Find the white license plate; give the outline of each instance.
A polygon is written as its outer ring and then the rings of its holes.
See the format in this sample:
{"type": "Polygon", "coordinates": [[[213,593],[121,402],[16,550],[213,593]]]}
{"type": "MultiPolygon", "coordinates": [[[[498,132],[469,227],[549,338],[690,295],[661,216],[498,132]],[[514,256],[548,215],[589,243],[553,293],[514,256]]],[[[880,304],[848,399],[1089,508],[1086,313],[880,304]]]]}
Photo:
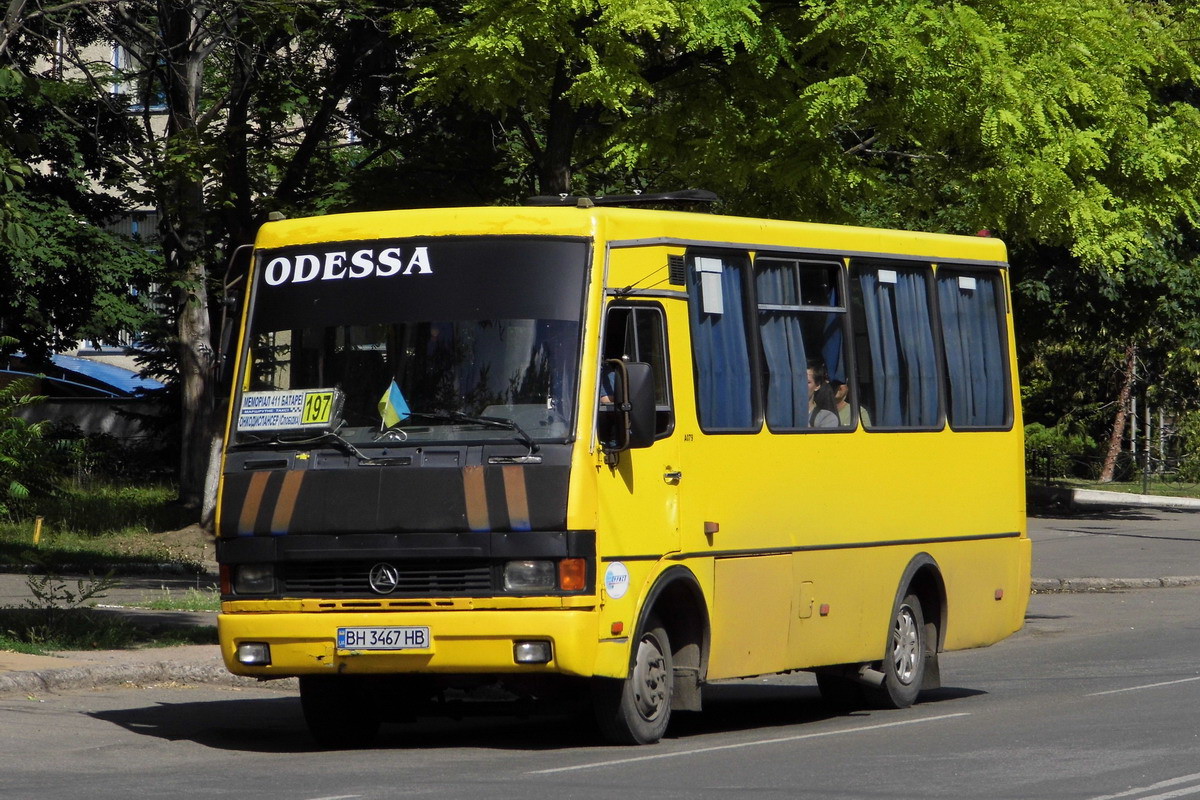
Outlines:
{"type": "Polygon", "coordinates": [[[365,651],[374,650],[384,651],[405,650],[426,650],[431,648],[430,628],[426,626],[398,626],[384,627],[345,627],[337,629],[337,649],[365,651]]]}

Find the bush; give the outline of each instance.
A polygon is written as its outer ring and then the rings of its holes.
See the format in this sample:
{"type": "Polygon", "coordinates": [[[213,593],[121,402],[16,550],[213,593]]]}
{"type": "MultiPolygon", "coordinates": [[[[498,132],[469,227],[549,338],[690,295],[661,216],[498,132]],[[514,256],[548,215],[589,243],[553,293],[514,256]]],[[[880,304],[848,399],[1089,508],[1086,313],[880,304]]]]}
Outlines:
{"type": "Polygon", "coordinates": [[[1176,453],[1174,460],[1175,476],[1177,480],[1188,482],[1200,482],[1200,410],[1193,410],[1180,415],[1174,445],[1176,453]]]}
{"type": "Polygon", "coordinates": [[[30,423],[15,414],[19,409],[41,401],[43,398],[28,394],[31,384],[28,379],[17,379],[0,386],[0,516],[11,518],[23,511],[36,496],[52,494],[55,480],[59,474],[55,460],[51,458],[50,447],[44,438],[45,423],[30,423]]]}
{"type": "Polygon", "coordinates": [[[1060,425],[1047,427],[1038,422],[1025,425],[1026,458],[1027,472],[1033,476],[1049,478],[1078,476],[1087,473],[1087,459],[1095,454],[1097,444],[1089,435],[1078,432],[1070,432],[1060,425]]]}

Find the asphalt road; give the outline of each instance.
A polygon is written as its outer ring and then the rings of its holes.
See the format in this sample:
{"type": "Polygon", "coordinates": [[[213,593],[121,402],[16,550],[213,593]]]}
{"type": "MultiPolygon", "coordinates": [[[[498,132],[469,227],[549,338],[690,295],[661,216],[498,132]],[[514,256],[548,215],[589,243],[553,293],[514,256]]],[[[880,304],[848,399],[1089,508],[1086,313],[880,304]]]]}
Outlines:
{"type": "Polygon", "coordinates": [[[1054,798],[1160,800],[1200,795],[1200,587],[1114,593],[1033,596],[1027,626],[1019,635],[988,649],[943,655],[943,687],[909,710],[835,715],[821,702],[810,677],[802,674],[720,684],[708,690],[704,713],[679,716],[663,743],[645,748],[600,747],[566,719],[435,720],[386,727],[377,747],[362,751],[322,752],[312,748],[295,695],[265,687],[163,686],[0,699],[0,797],[10,800],[29,798],[235,797],[341,800],[402,797],[709,798],[1054,798]]]}

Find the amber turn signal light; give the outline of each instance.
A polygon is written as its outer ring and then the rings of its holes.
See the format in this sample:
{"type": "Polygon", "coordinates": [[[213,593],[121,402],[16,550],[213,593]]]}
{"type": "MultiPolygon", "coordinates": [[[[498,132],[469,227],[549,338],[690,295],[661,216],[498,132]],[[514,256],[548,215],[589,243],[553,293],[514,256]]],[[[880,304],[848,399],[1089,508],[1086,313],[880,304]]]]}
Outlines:
{"type": "Polygon", "coordinates": [[[578,591],[586,588],[586,560],[581,558],[568,558],[559,561],[559,588],[564,591],[578,591]]]}

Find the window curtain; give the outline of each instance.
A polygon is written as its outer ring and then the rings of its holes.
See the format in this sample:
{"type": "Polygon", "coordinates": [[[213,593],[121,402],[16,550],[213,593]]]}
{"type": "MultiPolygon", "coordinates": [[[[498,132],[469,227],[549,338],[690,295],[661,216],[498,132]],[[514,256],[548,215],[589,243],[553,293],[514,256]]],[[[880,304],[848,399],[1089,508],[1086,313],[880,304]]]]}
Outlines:
{"type": "Polygon", "coordinates": [[[897,319],[899,326],[901,351],[906,363],[906,419],[904,424],[919,427],[935,427],[939,422],[938,369],[927,283],[923,271],[899,271],[896,287],[897,319]]]}
{"type": "MultiPolygon", "coordinates": [[[[767,369],[766,416],[769,427],[773,429],[784,429],[806,427],[808,423],[808,409],[807,360],[798,312],[775,310],[759,310],[760,333],[767,369]]],[[[786,265],[758,267],[756,285],[759,303],[779,305],[797,302],[793,294],[787,291],[787,281],[795,274],[790,263],[786,265]]]]}
{"type": "Polygon", "coordinates": [[[938,381],[936,357],[926,285],[923,272],[893,270],[897,276],[894,283],[880,281],[878,269],[860,270],[859,278],[872,361],[874,402],[873,423],[879,427],[934,427],[938,421],[938,381]]]}
{"type": "Polygon", "coordinates": [[[720,282],[723,299],[723,313],[704,313],[701,295],[700,276],[693,261],[688,268],[689,315],[692,332],[697,388],[697,401],[700,424],[706,429],[750,429],[753,425],[750,364],[743,302],[742,267],[743,261],[739,259],[722,259],[723,265],[720,282]]]}
{"type": "MultiPolygon", "coordinates": [[[[842,314],[829,312],[827,316],[823,331],[822,355],[827,368],[829,379],[835,382],[846,383],[847,379],[843,343],[844,319],[842,314]]],[[[837,287],[830,287],[827,305],[833,307],[841,305],[837,287]]]]}
{"type": "Polygon", "coordinates": [[[949,388],[949,417],[951,425],[958,427],[999,427],[1007,424],[1007,382],[999,322],[1001,312],[996,280],[986,276],[976,277],[974,291],[960,286],[959,273],[939,274],[938,285],[940,313],[944,331],[945,351],[949,388]]]}

